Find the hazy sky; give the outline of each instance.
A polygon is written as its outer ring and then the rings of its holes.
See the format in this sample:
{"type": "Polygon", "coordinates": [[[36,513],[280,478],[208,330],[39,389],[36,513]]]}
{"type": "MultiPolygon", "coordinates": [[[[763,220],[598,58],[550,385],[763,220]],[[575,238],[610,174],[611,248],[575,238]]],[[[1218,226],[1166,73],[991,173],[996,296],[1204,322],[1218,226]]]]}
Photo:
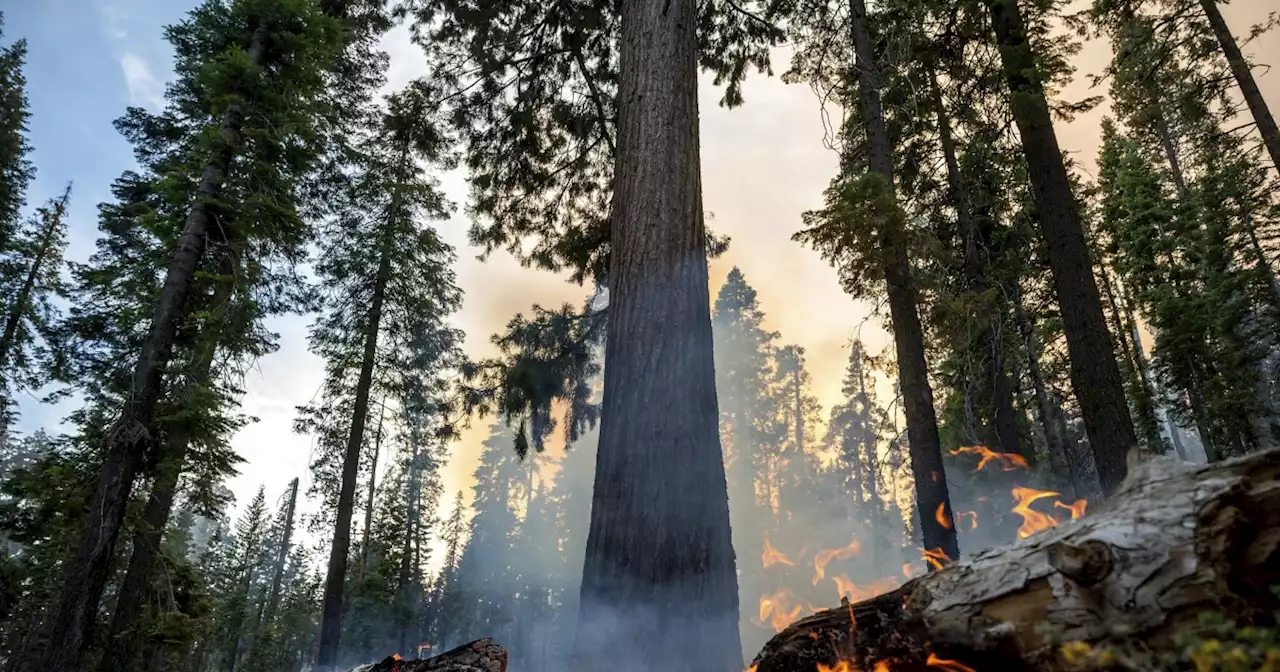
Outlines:
{"type": "MultiPolygon", "coordinates": [[[[816,253],[791,241],[803,211],[820,206],[823,190],[836,170],[836,154],[822,145],[823,130],[818,101],[808,87],[753,75],[745,87],[747,106],[731,111],[716,106],[720,94],[704,79],[701,116],[704,200],[713,230],[733,238],[728,254],[711,264],[712,297],[730,268],[737,264],[758,292],[770,328],[782,333],[781,341],[805,347],[816,394],[828,406],[837,397],[850,338],[858,327],[874,350],[888,342],[867,308],[844,295],[831,268],[816,253]]],[[[25,36],[31,45],[27,74],[33,111],[32,137],[39,174],[30,201],[38,204],[74,180],[71,259],[86,259],[96,236],[96,204],[109,199],[108,184],[133,162],[128,147],[109,125],[130,104],[158,110],[172,56],[161,30],[197,3],[193,0],[0,0],[5,16],[5,42],[25,36]]],[[[247,381],[245,412],[259,419],[236,435],[232,444],[248,461],[231,486],[242,506],[263,483],[270,501],[281,495],[290,479],[299,475],[307,485],[311,438],[291,432],[296,406],[313,400],[323,376],[321,361],[306,351],[307,316],[275,319],[271,326],[280,335],[278,352],[263,359],[247,381]]],[[[477,357],[491,352],[489,338],[514,314],[536,304],[580,303],[589,291],[546,272],[522,268],[503,252],[482,263],[466,241],[467,220],[459,215],[438,225],[446,238],[458,248],[458,277],[467,299],[455,322],[467,332],[466,350],[477,357]]],[[[457,489],[468,487],[489,422],[480,419],[456,446],[444,478],[447,501],[457,489]]],[[[1059,128],[1060,142],[1087,166],[1093,165],[1099,141],[1100,110],[1059,128]]],[[[386,40],[392,58],[390,87],[397,87],[425,71],[423,58],[401,29],[386,40]]],[[[1280,6],[1280,0],[1237,0],[1223,9],[1237,35],[1280,6]]],[[[1077,99],[1090,93],[1085,74],[1098,72],[1108,57],[1106,44],[1094,43],[1077,59],[1081,74],[1066,96],[1077,99]]],[[[39,408],[28,400],[23,406],[22,431],[55,424],[71,407],[39,408]]],[[[1258,69],[1262,89],[1273,109],[1280,114],[1280,76],[1258,69]]],[[[1246,47],[1249,54],[1265,64],[1280,44],[1274,33],[1246,47]]],[[[462,175],[448,175],[444,182],[452,198],[461,205],[467,194],[462,175]]]]}

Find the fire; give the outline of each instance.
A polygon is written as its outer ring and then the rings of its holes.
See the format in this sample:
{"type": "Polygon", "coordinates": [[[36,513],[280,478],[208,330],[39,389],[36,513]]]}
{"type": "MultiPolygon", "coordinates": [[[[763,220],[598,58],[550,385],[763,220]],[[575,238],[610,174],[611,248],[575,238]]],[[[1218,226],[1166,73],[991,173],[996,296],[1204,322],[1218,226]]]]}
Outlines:
{"type": "Polygon", "coordinates": [[[855,557],[860,551],[860,544],[856,538],[850,544],[843,548],[837,549],[830,549],[821,551],[814,557],[815,575],[812,581],[813,585],[817,585],[825,576],[825,567],[831,560],[836,559],[846,560],[855,557]]]}
{"type": "Polygon", "coordinates": [[[773,548],[766,535],[764,539],[764,548],[762,556],[763,567],[769,567],[776,564],[780,564],[793,567],[795,563],[784,554],[773,548]]]}
{"type": "Polygon", "coordinates": [[[820,662],[817,663],[817,672],[858,672],[856,668],[846,660],[841,659],[837,661],[836,665],[834,667],[826,665],[820,662]]]}
{"type": "Polygon", "coordinates": [[[990,462],[994,460],[1002,463],[1004,471],[1012,471],[1017,468],[1028,469],[1029,466],[1025,458],[1020,455],[1012,453],[997,453],[984,446],[966,446],[949,451],[951,455],[968,454],[980,455],[980,460],[974,471],[980,471],[990,462]]]}
{"type": "Polygon", "coordinates": [[[956,520],[963,520],[967,517],[970,521],[970,530],[976,530],[978,526],[978,520],[976,512],[972,511],[962,511],[955,514],[956,520]]]}
{"type": "Polygon", "coordinates": [[[875,662],[873,668],[873,672],[891,672],[891,668],[887,660],[880,660],[875,662]]]}
{"type": "Polygon", "coordinates": [[[1087,503],[1087,499],[1079,499],[1072,504],[1064,504],[1059,501],[1055,501],[1055,508],[1060,508],[1070,510],[1072,520],[1076,520],[1084,516],[1086,512],[1087,503]]]}
{"type": "Polygon", "coordinates": [[[940,525],[945,529],[952,529],[952,522],[945,509],[945,502],[939,504],[936,510],[935,518],[940,525]]]}
{"type": "Polygon", "coordinates": [[[759,603],[759,621],[763,624],[767,623],[779,633],[800,617],[804,607],[794,601],[794,596],[788,591],[784,589],[771,594],[761,597],[759,603]]]}
{"type": "Polygon", "coordinates": [[[953,562],[940,547],[929,550],[921,549],[924,560],[935,570],[941,570],[944,566],[953,562]]]}
{"type": "Polygon", "coordinates": [[[1059,496],[1059,493],[1050,491],[1040,491],[1022,487],[1016,487],[1011,491],[1018,504],[1012,508],[1013,512],[1022,517],[1024,522],[1017,532],[1018,539],[1024,539],[1040,531],[1057,525],[1058,521],[1052,516],[1035,511],[1031,508],[1031,504],[1040,499],[1059,496]]]}
{"type": "Polygon", "coordinates": [[[744,672],[757,672],[758,664],[753,664],[744,672]]]}
{"type": "Polygon", "coordinates": [[[929,667],[936,667],[953,672],[976,672],[974,669],[956,661],[952,660],[941,659],[934,654],[930,653],[926,662],[929,667]]]}
{"type": "Polygon", "coordinates": [[[394,661],[402,661],[403,659],[399,653],[395,653],[392,657],[394,661]]]}
{"type": "Polygon", "coordinates": [[[836,584],[840,598],[846,597],[852,602],[858,602],[875,597],[898,588],[901,583],[894,577],[887,577],[879,579],[865,586],[857,586],[845,573],[831,577],[836,584]]]}

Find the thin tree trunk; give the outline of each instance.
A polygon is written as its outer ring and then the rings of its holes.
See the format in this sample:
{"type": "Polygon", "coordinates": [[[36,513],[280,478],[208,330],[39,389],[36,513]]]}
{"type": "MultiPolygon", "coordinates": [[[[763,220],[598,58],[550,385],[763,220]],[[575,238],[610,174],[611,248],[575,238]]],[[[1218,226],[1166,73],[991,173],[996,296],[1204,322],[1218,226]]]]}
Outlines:
{"type": "MultiPolygon", "coordinates": [[[[943,526],[934,512],[944,508],[948,520],[953,517],[943,463],[932,390],[929,383],[923,329],[918,312],[918,300],[912,279],[905,234],[888,220],[881,223],[879,237],[899,371],[899,379],[907,422],[908,441],[924,548],[937,549],[953,560],[959,556],[958,541],[954,526],[943,526]]],[[[893,158],[879,90],[880,83],[867,23],[867,14],[863,0],[850,0],[850,25],[855,53],[859,101],[867,137],[868,169],[883,179],[892,196],[894,187],[893,158]]]]}
{"type": "Polygon", "coordinates": [[[1048,259],[1064,324],[1072,384],[1081,409],[1104,494],[1110,495],[1124,478],[1126,471],[1125,455],[1137,443],[1095,278],[1079,212],[1055,132],[1044,90],[1036,72],[1036,62],[1016,0],[987,0],[1010,94],[1011,106],[1022,140],[1038,216],[1048,248],[1048,259]]]}
{"type": "MultiPolygon", "coordinates": [[[[231,164],[241,144],[240,130],[245,112],[239,104],[230,104],[219,125],[219,143],[203,171],[182,234],[170,260],[163,285],[157,299],[149,333],[132,375],[132,393],[115,425],[108,431],[98,486],[89,505],[84,536],[74,561],[68,564],[58,608],[39,667],[44,672],[72,672],[79,669],[84,648],[90,636],[133,485],[155,443],[154,413],[163,388],[163,374],[172,356],[177,329],[184,316],[192,283],[210,235],[215,232],[213,205],[220,196],[231,164]]],[[[251,63],[260,64],[264,58],[269,24],[265,15],[254,31],[245,55],[251,63]]]]}
{"type": "Polygon", "coordinates": [[[327,570],[322,608],[322,619],[316,668],[323,672],[334,669],[337,663],[342,628],[344,583],[350,545],[356,483],[358,479],[360,450],[363,440],[376,357],[377,343],[386,291],[391,273],[391,246],[384,241],[368,317],[361,368],[357,385],[351,429],[344,457],[342,479],[332,545],[327,570]]]}
{"type": "Polygon", "coordinates": [[[375,433],[374,448],[371,463],[365,515],[363,525],[359,571],[359,580],[363,581],[368,568],[370,534],[376,494],[376,487],[377,467],[382,437],[383,423],[385,411],[384,402],[380,402],[380,413],[378,426],[375,433]]]}
{"type": "MultiPolygon", "coordinates": [[[[420,475],[418,467],[419,449],[416,432],[411,440],[411,457],[409,471],[409,482],[406,495],[406,523],[401,551],[402,555],[399,570],[399,600],[403,616],[400,626],[399,641],[399,649],[407,657],[409,653],[410,640],[409,632],[414,620],[411,601],[410,571],[412,560],[413,542],[417,533],[418,520],[420,516],[420,507],[417,501],[420,475]]],[[[415,573],[420,571],[420,567],[414,567],[415,573]]]]}
{"type": "Polygon", "coordinates": [[[291,542],[299,483],[299,479],[295,478],[290,482],[289,491],[289,498],[286,510],[285,524],[281,540],[281,544],[273,570],[272,581],[262,622],[264,628],[270,627],[279,605],[284,572],[291,547],[291,542]]]}
{"type": "Polygon", "coordinates": [[[737,589],[725,473],[719,439],[700,169],[697,86],[697,0],[622,0],[618,108],[619,115],[609,269],[610,313],[607,328],[603,408],[572,669],[609,669],[619,672],[741,672],[737,589]]]}
{"type": "Polygon", "coordinates": [[[1221,13],[1216,0],[1200,0],[1200,4],[1241,91],[1244,99],[1251,112],[1264,144],[1277,170],[1280,171],[1280,130],[1263,97],[1248,63],[1244,57],[1235,38],[1221,13]]]}
{"type": "MultiPolygon", "coordinates": [[[[930,89],[947,176],[949,197],[955,209],[963,243],[963,270],[968,290],[975,295],[983,295],[991,289],[988,277],[990,263],[982,248],[985,242],[974,221],[963,174],[959,165],[950,119],[936,73],[930,64],[929,69],[930,89]]],[[[1014,389],[1005,368],[1003,348],[997,330],[1000,312],[995,312],[982,326],[977,342],[982,345],[992,397],[992,409],[997,442],[1002,452],[1021,454],[1030,462],[1034,462],[1036,452],[1022,449],[1017,418],[1013,403],[1014,389]]]]}
{"type": "Polygon", "coordinates": [[[10,306],[3,333],[0,337],[0,373],[8,366],[10,353],[14,347],[18,330],[43,266],[65,214],[70,192],[69,186],[61,198],[54,205],[54,212],[48,215],[45,228],[42,233],[39,247],[22,285],[10,306]]]}

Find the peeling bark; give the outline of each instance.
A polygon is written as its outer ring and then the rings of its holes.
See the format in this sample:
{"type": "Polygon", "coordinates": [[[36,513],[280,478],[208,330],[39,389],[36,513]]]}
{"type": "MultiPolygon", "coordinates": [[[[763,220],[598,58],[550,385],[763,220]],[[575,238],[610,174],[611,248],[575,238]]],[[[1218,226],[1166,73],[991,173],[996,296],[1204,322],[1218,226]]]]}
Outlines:
{"type": "Polygon", "coordinates": [[[1280,581],[1280,449],[1208,465],[1189,465],[1170,458],[1130,455],[1128,479],[1091,514],[1002,548],[992,549],[910,582],[897,590],[860,603],[838,607],[798,621],[771,640],[755,660],[756,672],[804,672],[845,659],[868,671],[879,661],[890,661],[894,671],[925,670],[930,654],[981,670],[1067,670],[1055,642],[1041,626],[1047,623],[1063,641],[1102,642],[1123,633],[1156,650],[1173,646],[1174,634],[1196,632],[1200,614],[1211,610],[1245,621],[1280,606],[1268,587],[1280,581]]]}

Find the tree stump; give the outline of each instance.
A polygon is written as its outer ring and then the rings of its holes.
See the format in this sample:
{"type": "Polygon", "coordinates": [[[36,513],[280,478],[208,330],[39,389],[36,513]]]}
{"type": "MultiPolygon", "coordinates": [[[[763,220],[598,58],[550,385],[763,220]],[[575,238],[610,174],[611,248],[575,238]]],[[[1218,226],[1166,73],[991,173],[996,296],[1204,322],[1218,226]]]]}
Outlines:
{"type": "Polygon", "coordinates": [[[422,660],[398,660],[393,657],[389,657],[367,668],[357,668],[356,672],[506,672],[507,664],[507,650],[487,638],[474,641],[433,657],[422,660]]]}
{"type": "Polygon", "coordinates": [[[877,671],[971,670],[1009,672],[1070,669],[1055,643],[1077,641],[1095,644],[1138,638],[1148,647],[1172,649],[1174,634],[1198,631],[1200,613],[1215,611],[1246,622],[1266,619],[1280,602],[1269,589],[1280,582],[1280,449],[1209,465],[1190,465],[1167,458],[1130,457],[1129,476],[1113,496],[1084,517],[1038,533],[1008,546],[988,550],[907,583],[897,590],[863,602],[841,606],[798,621],[770,640],[753,662],[754,672],[877,671]]]}

